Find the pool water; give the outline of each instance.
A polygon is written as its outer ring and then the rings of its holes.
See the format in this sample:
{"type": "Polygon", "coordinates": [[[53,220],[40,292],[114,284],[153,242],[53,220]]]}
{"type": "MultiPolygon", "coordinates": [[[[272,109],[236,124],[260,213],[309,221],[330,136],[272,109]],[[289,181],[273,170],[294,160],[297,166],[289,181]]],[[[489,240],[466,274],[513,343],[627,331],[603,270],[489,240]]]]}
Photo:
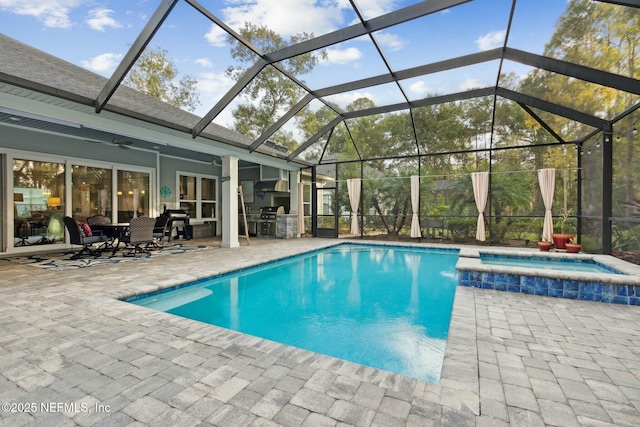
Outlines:
{"type": "Polygon", "coordinates": [[[603,265],[599,264],[592,260],[576,259],[577,260],[567,259],[557,259],[546,257],[520,257],[481,255],[481,260],[483,264],[497,265],[519,267],[568,271],[589,272],[595,273],[618,274],[620,273],[603,265]]]}
{"type": "Polygon", "coordinates": [[[133,300],[133,303],[357,363],[432,382],[438,382],[440,375],[457,281],[456,265],[458,251],[420,249],[389,246],[342,244],[335,247],[201,281],[189,286],[133,300]]]}

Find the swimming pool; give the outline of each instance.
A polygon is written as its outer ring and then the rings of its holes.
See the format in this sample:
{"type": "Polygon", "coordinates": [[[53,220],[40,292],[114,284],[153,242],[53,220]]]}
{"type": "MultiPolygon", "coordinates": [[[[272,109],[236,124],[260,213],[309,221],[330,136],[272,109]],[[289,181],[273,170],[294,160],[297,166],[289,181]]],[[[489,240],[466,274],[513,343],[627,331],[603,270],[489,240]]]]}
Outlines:
{"type": "Polygon", "coordinates": [[[330,248],[204,280],[170,291],[132,298],[129,302],[148,307],[372,367],[432,382],[439,382],[457,280],[456,265],[459,251],[376,245],[341,244],[330,248]]]}

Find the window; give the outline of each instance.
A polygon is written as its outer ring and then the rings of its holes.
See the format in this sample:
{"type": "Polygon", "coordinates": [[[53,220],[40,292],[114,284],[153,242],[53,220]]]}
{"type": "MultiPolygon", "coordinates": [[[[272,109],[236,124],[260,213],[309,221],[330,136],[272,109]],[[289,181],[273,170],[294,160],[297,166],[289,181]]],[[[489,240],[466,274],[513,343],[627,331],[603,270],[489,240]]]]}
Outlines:
{"type": "Polygon", "coordinates": [[[307,183],[305,183],[303,187],[303,213],[305,217],[311,216],[311,184],[307,183]]]}
{"type": "Polygon", "coordinates": [[[213,220],[217,219],[217,180],[215,177],[203,175],[188,175],[183,173],[178,176],[179,185],[180,209],[184,209],[192,219],[213,220]]]}
{"type": "Polygon", "coordinates": [[[64,164],[23,159],[13,159],[13,166],[14,242],[14,246],[22,246],[36,244],[48,244],[64,241],[64,227],[63,223],[65,199],[65,168],[64,164]]]}

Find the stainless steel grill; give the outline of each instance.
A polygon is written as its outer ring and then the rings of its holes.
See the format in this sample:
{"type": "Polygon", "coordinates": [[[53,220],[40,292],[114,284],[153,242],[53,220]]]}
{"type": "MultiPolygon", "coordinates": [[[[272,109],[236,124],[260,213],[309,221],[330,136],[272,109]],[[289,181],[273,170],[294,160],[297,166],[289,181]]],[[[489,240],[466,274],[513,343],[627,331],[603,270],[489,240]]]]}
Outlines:
{"type": "Polygon", "coordinates": [[[262,207],[260,210],[260,236],[271,236],[275,237],[276,233],[276,222],[277,216],[285,213],[284,206],[271,206],[267,207],[262,207]]]}

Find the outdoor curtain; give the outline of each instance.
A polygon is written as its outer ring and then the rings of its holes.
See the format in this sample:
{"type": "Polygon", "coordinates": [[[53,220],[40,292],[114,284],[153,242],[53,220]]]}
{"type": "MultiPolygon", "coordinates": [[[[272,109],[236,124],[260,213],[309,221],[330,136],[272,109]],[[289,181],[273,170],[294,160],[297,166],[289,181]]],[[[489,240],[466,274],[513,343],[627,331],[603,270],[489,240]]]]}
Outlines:
{"type": "Polygon", "coordinates": [[[489,178],[489,172],[475,172],[471,174],[475,202],[479,213],[477,223],[476,239],[480,241],[486,241],[484,221],[484,211],[486,207],[488,194],[489,178]]]}
{"type": "Polygon", "coordinates": [[[419,221],[418,213],[419,207],[419,186],[420,182],[419,180],[419,176],[413,175],[411,178],[411,201],[413,214],[411,224],[411,238],[421,237],[419,221]]]}
{"type": "Polygon", "coordinates": [[[133,211],[133,217],[136,218],[139,204],[139,190],[137,189],[133,189],[133,201],[132,205],[133,211]]]}
{"type": "Polygon", "coordinates": [[[297,224],[298,232],[301,236],[305,233],[304,218],[304,183],[300,182],[298,184],[298,192],[297,215],[297,224]]]}
{"type": "Polygon", "coordinates": [[[542,241],[548,242],[552,242],[553,226],[553,222],[551,209],[553,201],[555,184],[555,169],[551,168],[543,169],[538,170],[538,178],[545,210],[544,223],[542,237],[542,241]]]}
{"type": "Polygon", "coordinates": [[[101,215],[106,215],[107,192],[107,190],[105,189],[100,189],[99,191],[99,195],[100,211],[101,215]]]}
{"type": "Polygon", "coordinates": [[[352,211],[351,230],[351,234],[359,234],[359,230],[357,214],[360,197],[361,183],[361,179],[356,178],[354,179],[347,179],[347,186],[350,203],[352,211]]]}

